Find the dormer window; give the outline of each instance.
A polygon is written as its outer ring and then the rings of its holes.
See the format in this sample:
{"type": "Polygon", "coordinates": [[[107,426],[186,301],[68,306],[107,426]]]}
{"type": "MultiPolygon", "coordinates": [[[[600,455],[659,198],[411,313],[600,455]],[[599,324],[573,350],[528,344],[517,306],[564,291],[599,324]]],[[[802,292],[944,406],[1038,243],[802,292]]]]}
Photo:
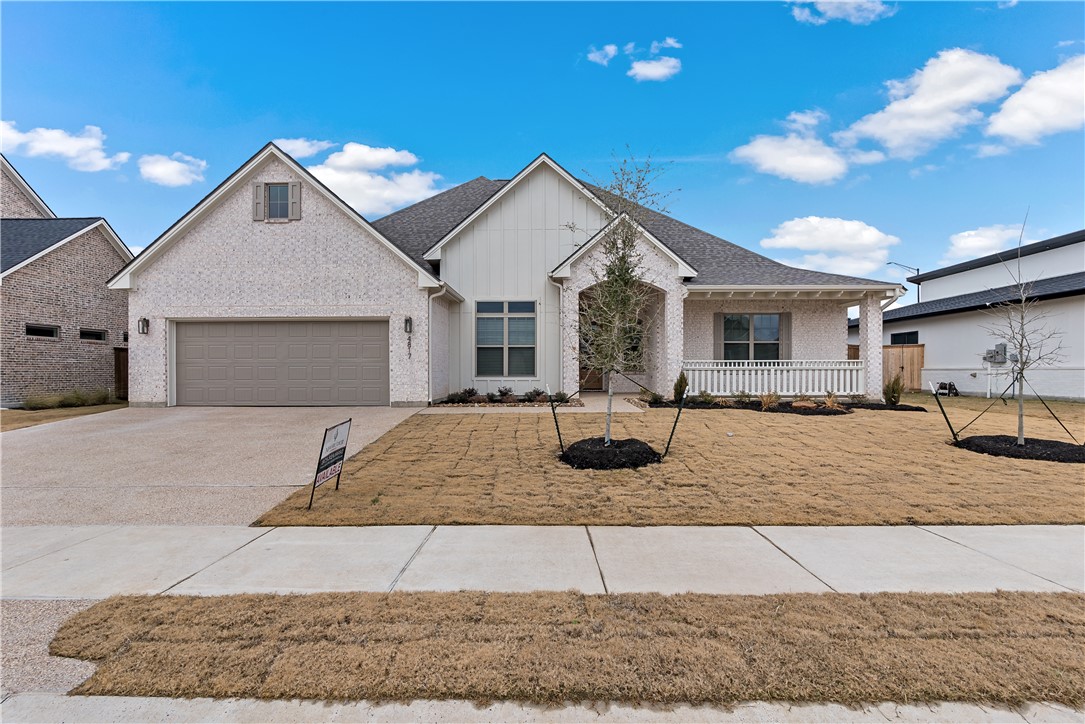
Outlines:
{"type": "Polygon", "coordinates": [[[254,221],[280,222],[284,221],[297,220],[301,218],[301,205],[300,200],[301,182],[285,182],[281,183],[253,183],[253,201],[252,208],[254,221]]]}

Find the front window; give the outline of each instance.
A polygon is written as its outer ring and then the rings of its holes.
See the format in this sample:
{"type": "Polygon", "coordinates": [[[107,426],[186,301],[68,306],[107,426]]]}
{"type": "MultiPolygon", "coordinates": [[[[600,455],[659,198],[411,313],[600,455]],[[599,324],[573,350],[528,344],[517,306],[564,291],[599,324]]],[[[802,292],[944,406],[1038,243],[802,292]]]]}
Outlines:
{"type": "Polygon", "coordinates": [[[289,219],[289,189],[288,184],[268,184],[268,219],[289,219]]]}
{"type": "Polygon", "coordinates": [[[913,345],[919,343],[919,338],[918,331],[908,331],[910,332],[896,333],[891,333],[890,345],[913,345]]]}
{"type": "Polygon", "coordinates": [[[536,373],[536,303],[532,301],[486,302],[476,302],[476,377],[534,377],[536,373]]]}
{"type": "Polygon", "coordinates": [[[727,314],[724,319],[723,360],[780,360],[780,314],[727,314]]]}

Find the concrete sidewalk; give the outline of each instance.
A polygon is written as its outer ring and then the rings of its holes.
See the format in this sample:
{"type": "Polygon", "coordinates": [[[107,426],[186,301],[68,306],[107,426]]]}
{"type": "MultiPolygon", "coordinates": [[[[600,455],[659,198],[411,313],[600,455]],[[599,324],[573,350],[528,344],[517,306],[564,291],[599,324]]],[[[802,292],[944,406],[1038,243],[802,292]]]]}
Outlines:
{"type": "Polygon", "coordinates": [[[175,526],[119,527],[11,527],[2,530],[3,555],[2,596],[8,599],[96,599],[119,593],[215,595],[255,592],[446,590],[629,592],[759,594],[790,592],[848,592],[1085,591],[1085,526],[730,527],[644,527],[413,526],[342,528],[278,528],[175,526]]]}

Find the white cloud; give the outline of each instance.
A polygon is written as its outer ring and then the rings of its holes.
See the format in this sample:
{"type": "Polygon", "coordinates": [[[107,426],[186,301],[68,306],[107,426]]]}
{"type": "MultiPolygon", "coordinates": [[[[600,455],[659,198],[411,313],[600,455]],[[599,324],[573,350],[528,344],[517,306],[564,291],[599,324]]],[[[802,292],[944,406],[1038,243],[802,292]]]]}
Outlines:
{"type": "Polygon", "coordinates": [[[981,158],[998,156],[1007,154],[1010,150],[1007,146],[1000,144],[979,144],[976,148],[976,156],[981,158]]]}
{"type": "Polygon", "coordinates": [[[899,243],[900,238],[885,233],[872,226],[857,220],[811,216],[789,220],[774,228],[771,237],[761,240],[761,246],[767,249],[792,249],[807,253],[796,259],[784,260],[788,264],[799,267],[847,275],[869,275],[884,268],[888,259],[888,248],[899,243]]]}
{"type": "Polygon", "coordinates": [[[883,152],[875,150],[866,151],[862,150],[853,149],[848,152],[847,158],[849,162],[858,165],[866,165],[883,162],[887,157],[883,152]]]}
{"type": "Polygon", "coordinates": [[[627,42],[623,47],[623,53],[627,55],[633,55],[636,51],[636,47],[634,42],[627,42]]]}
{"type": "Polygon", "coordinates": [[[828,183],[837,180],[847,173],[848,163],[839,152],[816,137],[792,133],[785,136],[758,136],[745,145],[737,148],[728,156],[732,161],[750,164],[758,171],[794,181],[813,184],[828,183]]]}
{"type": "Polygon", "coordinates": [[[679,49],[683,47],[683,45],[673,37],[668,36],[662,41],[654,41],[651,43],[650,50],[651,55],[658,55],[661,49],[670,48],[679,49]]]}
{"type": "Polygon", "coordinates": [[[81,133],[74,135],[60,129],[35,128],[24,133],[17,130],[13,121],[0,121],[0,149],[7,154],[17,153],[28,157],[51,156],[65,159],[69,167],[79,171],[94,172],[114,169],[127,162],[132,154],[123,151],[108,157],[104,151],[105,136],[100,127],[89,125],[85,126],[81,133]]]}
{"type": "Polygon", "coordinates": [[[1083,42],[1082,40],[1064,40],[1056,42],[1055,49],[1070,47],[1083,42]]]}
{"type": "Polygon", "coordinates": [[[296,159],[310,157],[337,145],[335,142],[315,140],[304,138],[281,138],[279,139],[274,139],[273,143],[279,147],[283,151],[296,159]]]}
{"type": "Polygon", "coordinates": [[[358,143],[351,142],[344,145],[343,150],[332,154],[322,164],[308,167],[313,174],[360,213],[364,215],[383,215],[403,206],[420,201],[439,192],[436,182],[442,177],[435,173],[417,169],[398,173],[376,173],[388,167],[413,166],[420,161],[412,152],[391,148],[377,148],[358,143]]]}
{"type": "Polygon", "coordinates": [[[986,131],[987,135],[996,136],[1021,144],[1035,144],[1045,136],[1061,132],[1077,130],[1085,124],[1085,55],[1079,55],[1066,61],[1054,69],[1036,73],[1015,93],[1004,102],[999,110],[990,117],[986,131]]]}
{"type": "Polygon", "coordinates": [[[141,177],[145,180],[160,185],[172,187],[186,186],[196,182],[204,181],[203,172],[208,166],[206,161],[177,152],[168,157],[164,155],[145,155],[140,157],[138,161],[141,177]]]}
{"type": "Polygon", "coordinates": [[[801,133],[807,133],[811,132],[823,121],[828,119],[828,115],[823,111],[819,109],[811,109],[811,110],[791,112],[788,116],[784,125],[794,131],[801,133]]]}
{"type": "Polygon", "coordinates": [[[954,234],[950,238],[950,245],[938,265],[946,265],[953,264],[966,260],[980,257],[1010,248],[1018,241],[1021,231],[1021,226],[996,224],[954,234]]]}
{"type": "Polygon", "coordinates": [[[913,168],[909,170],[909,176],[914,179],[919,177],[922,175],[939,170],[941,167],[934,164],[927,164],[913,168]]]}
{"type": "Polygon", "coordinates": [[[681,61],[677,58],[666,56],[662,56],[657,59],[634,61],[627,75],[638,81],[665,81],[677,74],[681,69],[681,61]]]}
{"type": "Polygon", "coordinates": [[[896,11],[895,7],[889,6],[879,0],[822,0],[811,3],[795,3],[792,9],[792,15],[798,21],[815,25],[823,25],[832,20],[842,20],[859,25],[867,25],[883,18],[892,16],[896,11]]]}
{"type": "Polygon", "coordinates": [[[615,44],[607,44],[601,49],[596,49],[593,45],[587,55],[587,59],[592,62],[603,66],[607,66],[610,60],[617,55],[618,49],[615,44]]]}
{"type": "Polygon", "coordinates": [[[833,135],[841,145],[852,146],[865,137],[883,144],[891,157],[911,159],[930,149],[943,140],[955,135],[967,126],[981,121],[984,115],[975,106],[1000,99],[1023,78],[1019,70],[1001,63],[996,57],[958,48],[942,51],[904,81],[888,81],[890,103],[882,110],[864,117],[845,130],[833,135]]]}

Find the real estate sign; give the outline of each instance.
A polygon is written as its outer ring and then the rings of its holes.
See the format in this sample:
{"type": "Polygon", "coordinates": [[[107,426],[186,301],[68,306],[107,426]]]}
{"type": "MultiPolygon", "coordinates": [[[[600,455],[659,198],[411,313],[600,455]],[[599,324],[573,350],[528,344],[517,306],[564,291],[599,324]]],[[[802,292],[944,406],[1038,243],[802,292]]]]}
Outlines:
{"type": "Polygon", "coordinates": [[[352,418],[344,422],[326,429],[314,479],[308,508],[311,510],[316,488],[333,477],[336,477],[336,489],[338,489],[352,418]]]}

